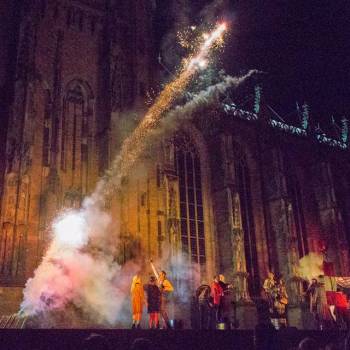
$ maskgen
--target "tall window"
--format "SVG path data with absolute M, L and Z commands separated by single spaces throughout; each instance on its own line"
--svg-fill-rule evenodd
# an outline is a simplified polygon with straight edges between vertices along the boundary
M 204 264 L 206 260 L 205 253 L 204 219 L 203 214 L 202 189 L 201 183 L 200 160 L 195 150 L 190 144 L 186 143 L 184 137 L 177 140 L 176 151 L 176 164 L 177 174 L 179 178 L 180 206 L 181 234 L 182 250 L 191 257 L 191 261 L 200 264 Z
M 288 194 L 291 200 L 292 207 L 293 211 L 293 216 L 295 227 L 295 234 L 297 238 L 298 252 L 300 258 L 308 254 L 308 246 L 306 234 L 305 220 L 304 219 L 302 203 L 300 188 L 298 180 L 296 176 L 288 166 L 289 170 L 288 173 L 290 173 L 286 176 L 287 182 Z
M 235 174 L 236 184 L 240 199 L 241 209 L 241 214 L 244 237 L 244 243 L 247 268 L 250 279 L 249 287 L 251 295 L 257 294 L 259 290 L 259 276 L 257 256 L 255 231 L 251 200 L 250 177 L 245 155 L 239 145 L 234 145 L 234 154 Z
M 87 128 L 87 124 L 84 118 L 83 120 L 84 108 L 84 100 L 82 91 L 80 85 L 75 85 L 75 87 L 69 90 L 66 95 L 64 113 L 62 123 L 61 157 L 61 165 L 62 169 L 66 170 L 66 166 L 70 166 L 72 170 L 75 170 L 78 156 L 80 158 L 80 154 L 78 155 L 78 151 L 80 151 L 80 143 L 78 144 L 81 138 L 81 134 L 84 134 Z M 71 161 L 69 165 L 67 163 L 68 157 L 71 157 Z

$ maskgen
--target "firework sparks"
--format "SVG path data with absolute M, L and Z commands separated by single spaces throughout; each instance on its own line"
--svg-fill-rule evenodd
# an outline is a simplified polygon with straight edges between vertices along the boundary
M 221 39 L 223 34 L 226 30 L 226 23 L 221 23 L 223 24 L 218 25 L 216 29 L 211 33 L 210 34 L 206 33 L 203 34 L 204 42 L 200 48 L 199 53 L 193 58 L 190 60 L 187 70 L 191 70 L 198 66 L 200 67 L 207 65 L 203 62 L 206 62 L 206 58 L 208 57 L 209 53 L 210 50 L 217 41 Z
M 139 125 L 131 135 L 124 142 L 118 159 L 113 163 L 112 174 L 118 172 L 119 179 L 126 174 L 142 152 L 145 145 L 145 138 L 148 132 L 156 128 L 164 112 L 170 107 L 172 103 L 187 86 L 193 74 L 200 69 L 204 69 L 208 64 L 208 57 L 212 48 L 222 37 L 227 28 L 225 22 L 217 26 L 212 32 L 205 35 L 205 40 L 201 45 L 196 55 L 191 55 L 183 69 L 173 81 L 167 84 L 154 103 L 150 108 Z

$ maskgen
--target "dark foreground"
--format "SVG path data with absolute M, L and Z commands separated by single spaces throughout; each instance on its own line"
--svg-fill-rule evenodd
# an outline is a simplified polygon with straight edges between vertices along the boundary
M 110 350 L 129 350 L 134 340 L 141 337 L 150 339 L 153 345 L 152 350 L 181 350 L 185 349 L 202 350 L 218 350 L 241 349 L 245 350 L 256 349 L 295 349 L 300 341 L 306 337 L 312 337 L 317 343 L 315 350 L 319 348 L 323 349 L 327 344 L 331 343 L 340 345 L 336 349 L 344 349 L 343 344 L 347 333 L 336 331 L 301 331 L 294 329 L 286 329 L 276 332 L 263 331 L 259 333 L 248 330 L 225 331 L 217 330 L 207 331 L 185 330 L 156 330 L 92 329 L 88 330 L 70 329 L 0 329 L 0 348 L 15 350 L 27 349 L 44 350 L 48 349 L 53 350 L 76 350 L 85 349 L 82 342 L 92 333 L 102 334 L 107 340 Z

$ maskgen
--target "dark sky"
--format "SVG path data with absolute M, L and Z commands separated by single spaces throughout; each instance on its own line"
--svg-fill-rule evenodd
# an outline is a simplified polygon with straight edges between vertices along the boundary
M 231 0 L 231 12 L 226 14 L 232 23 L 231 34 L 228 40 L 225 52 L 226 71 L 233 74 L 253 68 L 262 70 L 268 73 L 264 78 L 263 83 L 265 100 L 282 115 L 287 114 L 294 108 L 297 100 L 301 104 L 306 100 L 310 106 L 312 117 L 324 124 L 329 121 L 331 114 L 338 118 L 343 115 L 350 116 L 350 1 L 330 0 L 282 0 L 278 1 L 266 0 L 257 1 L 249 0 Z M 198 0 L 192 3 L 206 3 Z

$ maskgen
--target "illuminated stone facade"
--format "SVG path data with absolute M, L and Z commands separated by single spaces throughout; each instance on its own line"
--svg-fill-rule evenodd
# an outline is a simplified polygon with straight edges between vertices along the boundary
M 305 123 L 302 128 L 295 128 L 271 119 L 266 111 L 253 105 L 256 113 L 241 112 L 231 105 L 223 104 L 194 115 L 192 122 L 183 123 L 181 129 L 149 148 L 131 174 L 123 180 L 122 188 L 107 205 L 115 219 L 116 231 L 119 235 L 121 263 L 140 253 L 146 259 L 164 257 L 165 252 L 176 255 L 178 251 L 185 252 L 193 263 L 200 265 L 201 279 L 210 281 L 214 273 L 224 273 L 227 279 L 239 285 L 239 299 L 259 295 L 262 282 L 270 268 L 290 282 L 296 275 L 295 267 L 299 259 L 310 252 L 326 254 L 337 274 L 349 275 L 350 203 L 350 171 L 347 139 L 335 140 L 318 133 Z M 108 8 L 105 1 L 24 1 L 23 16 L 19 21 L 17 45 L 1 44 L 9 55 L 1 57 L 1 93 L 9 107 L 3 111 L 4 120 L 8 120 L 7 134 L 2 137 L 2 159 L 0 255 L 0 285 L 4 294 L 22 287 L 40 261 L 49 238 L 49 223 L 58 211 L 66 207 L 78 207 L 85 195 L 91 193 L 98 179 L 108 167 L 121 144 L 119 136 L 131 120 L 125 119 L 125 111 L 145 109 L 146 92 L 156 85 L 157 75 L 152 35 L 153 1 L 110 1 Z M 20 11 L 10 6 L 6 15 L 19 15 Z M 13 34 L 17 27 L 13 21 Z
M 3 130 L 2 159 L 1 207 L 0 280 L 2 286 L 22 286 L 38 264 L 48 241 L 48 225 L 57 212 L 64 207 L 79 206 L 83 197 L 94 189 L 97 180 L 108 166 L 112 156 L 110 151 L 111 127 L 111 114 L 119 110 L 128 108 L 142 100 L 151 83 L 152 62 L 154 55 L 152 51 L 151 26 L 153 9 L 151 2 L 124 1 L 109 2 L 97 1 L 5 1 L 1 9 L 2 36 L 1 75 L 1 93 L 8 108 L 2 110 L 4 121 L 8 121 L 7 133 Z

